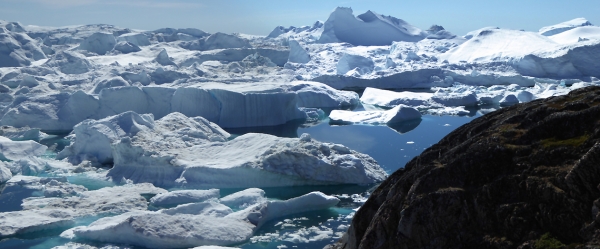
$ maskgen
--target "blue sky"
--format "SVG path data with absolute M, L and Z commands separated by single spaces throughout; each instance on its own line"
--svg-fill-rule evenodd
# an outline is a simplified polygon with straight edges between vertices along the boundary
M 349 0 L 345 1 L 311 0 L 296 1 L 284 0 L 171 0 L 167 1 L 149 0 L 0 0 L 0 19 L 42 26 L 60 26 L 84 24 L 111 24 L 126 28 L 149 30 L 166 27 L 181 28 L 198 28 L 208 32 L 237 32 L 250 34 L 265 35 L 278 25 L 287 26 L 297 26 L 310 25 L 317 20 L 325 21 L 332 10 L 337 6 L 352 7 L 356 15 L 371 10 L 380 14 L 396 16 L 422 29 L 426 29 L 433 24 L 441 25 L 451 32 L 462 35 L 469 31 L 488 26 L 536 31 L 541 27 L 583 16 L 596 25 L 600 25 L 600 0 L 505 0 L 501 1 L 479 0 L 436 0 Z

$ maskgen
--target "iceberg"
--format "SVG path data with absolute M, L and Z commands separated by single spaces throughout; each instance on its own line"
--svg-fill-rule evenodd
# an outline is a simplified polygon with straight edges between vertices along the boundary
M 210 82 L 193 84 L 185 87 L 131 86 L 119 86 L 127 83 L 120 76 L 112 78 L 99 80 L 93 92 L 99 91 L 98 97 L 78 90 L 73 95 L 66 92 L 32 96 L 20 96 L 8 106 L 6 114 L 0 119 L 0 124 L 18 127 L 28 126 L 44 130 L 59 131 L 69 131 L 78 123 L 86 119 L 100 119 L 128 111 L 134 111 L 138 113 L 152 113 L 156 118 L 160 118 L 172 112 L 179 112 L 189 116 L 201 116 L 225 128 L 280 125 L 293 120 L 307 119 L 307 115 L 299 107 L 316 107 L 333 108 L 352 107 L 358 105 L 358 95 L 353 92 L 336 90 L 324 84 L 315 82 L 250 83 L 230 84 Z
M 378 106 L 382 107 L 391 108 L 395 107 L 399 105 L 404 105 L 416 107 L 417 106 L 424 106 L 428 105 L 429 100 L 433 97 L 433 93 L 421 92 L 412 92 L 406 91 L 398 92 L 368 87 L 366 87 L 360 99 L 363 104 L 369 104 Z
M 289 41 L 290 53 L 288 58 L 288 62 L 299 63 L 306 63 L 310 61 L 310 56 L 306 50 L 295 40 L 291 40 Z
M 25 199 L 22 204 L 23 210 L 0 213 L 0 237 L 9 237 L 47 230 L 62 228 L 67 228 L 74 225 L 76 218 L 85 216 L 115 214 L 123 213 L 135 210 L 143 210 L 147 209 L 147 200 L 140 194 L 154 194 L 166 192 L 166 190 L 156 188 L 149 184 L 134 185 L 106 188 L 93 191 L 80 191 L 78 196 L 62 197 L 33 197 Z M 13 179 L 14 184 L 23 184 L 22 180 L 44 182 L 33 178 L 31 179 L 27 178 Z M 45 181 L 47 186 L 57 186 L 61 185 L 54 179 L 49 181 Z
M 132 43 L 124 41 L 120 42 L 119 42 L 114 46 L 114 50 L 122 53 L 125 54 L 142 51 L 140 50 L 142 49 L 138 46 Z
M 47 197 L 43 198 L 35 197 L 31 197 L 24 200 L 21 206 L 25 211 L 30 210 L 34 211 L 45 210 L 58 210 L 69 211 L 75 217 L 79 217 L 95 215 L 100 215 L 119 214 L 137 210 L 146 210 L 148 207 L 148 201 L 142 195 L 155 195 L 168 192 L 166 190 L 155 187 L 151 184 L 145 183 L 140 184 L 129 184 L 121 186 L 101 188 L 101 189 L 89 191 L 84 191 L 75 196 L 61 197 Z
M 5 183 L 11 179 L 12 177 L 13 176 L 11 171 L 3 163 L 1 164 L 0 165 L 0 185 Z
M 14 141 L 19 141 L 32 140 L 38 142 L 43 138 L 47 137 L 49 135 L 36 128 L 31 128 L 27 126 L 25 127 L 17 128 L 9 126 L 0 126 L 0 136 L 8 138 Z
M 126 33 L 128 34 L 123 34 L 117 37 L 116 38 L 117 42 L 126 42 L 140 47 L 143 46 L 147 46 L 151 44 L 147 36 L 141 33 Z
M 330 122 L 337 124 L 370 124 L 374 125 L 387 124 L 392 124 L 419 119 L 420 119 L 422 115 L 417 109 L 404 105 L 400 104 L 390 110 L 382 111 L 364 111 L 356 112 L 341 110 L 333 110 L 329 116 Z
M 220 193 L 218 189 L 212 189 L 208 190 L 182 190 L 174 191 L 166 193 L 159 194 L 155 196 L 150 199 L 150 204 L 157 207 L 161 207 L 176 206 L 182 204 L 201 202 L 211 199 L 217 199 L 220 197 Z
M 236 212 L 218 212 L 224 208 L 217 204 L 204 204 L 204 211 L 197 214 L 189 214 L 188 209 L 181 209 L 182 212 L 171 212 L 162 210 L 158 212 L 142 211 L 131 212 L 116 216 L 99 219 L 88 226 L 76 227 L 70 230 L 76 239 L 82 239 L 113 243 L 120 243 L 154 248 L 208 246 L 224 246 L 240 244 L 248 240 L 261 225 L 270 220 L 287 215 L 308 211 L 328 208 L 334 206 L 339 202 L 337 198 L 325 195 L 319 192 L 313 192 L 302 196 L 283 201 L 266 201 Z
M 594 26 L 580 26 L 582 27 L 577 27 L 561 33 L 549 36 L 550 39 L 558 43 L 563 44 L 570 44 L 587 41 L 592 40 L 600 40 L 600 27 Z
M 569 30 L 579 27 L 588 26 L 592 26 L 592 25 L 589 21 L 584 18 L 575 18 L 575 19 L 564 22 L 550 26 L 542 27 L 539 31 L 540 34 L 546 36 L 551 36 L 562 33 Z
M 113 158 L 112 148 L 111 145 L 125 136 L 132 136 L 145 129 L 152 129 L 154 126 L 154 121 L 152 115 L 139 115 L 133 112 L 126 112 L 118 115 L 99 120 L 87 120 L 78 124 L 74 127 L 73 132 L 76 136 L 76 141 L 64 149 L 57 155 L 57 159 L 61 159 L 71 157 L 70 161 L 77 165 L 84 160 L 89 160 L 101 163 L 111 163 Z
M 229 141 L 225 140 L 229 135 L 214 124 L 200 117 L 189 118 L 179 113 L 172 113 L 155 122 L 150 116 L 128 112 L 100 120 L 87 120 L 76 126 L 74 143 L 60 153 L 58 158 L 69 158 L 75 165 L 84 160 L 92 160 L 103 163 L 115 162 L 108 175 L 117 180 L 123 178 L 130 179 L 136 182 L 150 182 L 160 186 L 233 187 L 291 186 L 295 185 L 349 183 L 358 184 L 367 184 L 381 181 L 387 176 L 372 158 L 336 144 L 321 143 L 313 140 L 307 134 L 300 138 L 281 138 L 264 134 L 247 134 Z
M 324 24 L 324 29 L 319 40 L 320 43 L 341 42 L 347 42 L 353 45 L 372 46 L 390 45 L 394 41 L 406 41 L 415 42 L 421 40 L 426 36 L 424 32 L 402 20 L 389 16 L 383 16 L 371 11 L 369 11 L 355 17 L 351 8 L 338 7 L 332 12 L 327 20 Z
M 40 45 L 37 41 L 28 36 L 18 23 L 8 23 L 0 20 L 0 68 L 5 67 L 15 67 L 28 66 L 32 64 L 32 62 L 47 58 Z
M 138 182 L 150 182 L 160 186 L 215 187 L 263 187 L 335 184 L 368 184 L 378 182 L 387 176 L 372 158 L 339 145 L 317 142 L 306 136 L 302 139 L 292 138 L 281 138 L 269 135 L 251 133 L 236 138 L 230 141 L 206 143 L 183 148 L 171 149 L 164 144 L 157 143 L 150 145 L 138 142 L 136 137 L 123 139 L 114 145 L 114 166 L 107 174 L 115 179 L 125 178 Z
M 264 190 L 257 188 L 249 188 L 244 190 L 228 195 L 219 199 L 220 203 L 232 208 L 243 208 L 257 203 L 266 201 L 265 192 Z
M 95 53 L 101 55 L 103 55 L 112 50 L 115 46 L 117 42 L 113 34 L 111 33 L 103 33 L 99 32 L 93 34 L 85 39 L 80 43 L 79 48 L 80 49 Z
M 40 144 L 34 141 L 14 141 L 8 138 L 0 136 L 0 160 L 5 161 L 11 161 L 23 159 L 30 157 L 40 156 L 46 152 L 47 146 Z
M 44 65 L 53 68 L 58 68 L 62 73 L 69 74 L 81 74 L 86 73 L 92 69 L 93 69 L 93 65 L 87 60 L 87 58 L 77 52 L 65 50 L 57 53 L 51 56 L 49 60 L 44 63 Z
M 25 235 L 31 233 L 54 229 L 70 227 L 75 224 L 72 212 L 65 210 L 30 210 L 7 212 L 0 212 L 0 237 L 10 237 L 18 235 Z

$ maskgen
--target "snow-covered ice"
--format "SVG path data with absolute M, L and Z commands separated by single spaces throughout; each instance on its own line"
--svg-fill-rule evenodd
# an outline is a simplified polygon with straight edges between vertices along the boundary
M 589 26 L 593 26 L 592 25 L 589 21 L 584 18 L 575 18 L 575 19 L 564 22 L 557 24 L 540 28 L 539 32 L 541 35 L 548 36 L 552 36 L 573 29 L 577 27 Z
M 38 143 L 34 141 L 14 141 L 8 138 L 0 136 L 0 160 L 6 161 L 7 160 L 13 161 L 27 158 L 32 157 L 41 156 L 45 152 L 48 147 L 44 145 Z
M 151 31 L 136 30 L 101 24 L 60 27 L 25 26 L 15 22 L 0 21 L 0 148 L 3 160 L 0 164 L 0 237 L 29 236 L 64 231 L 61 237 L 74 240 L 61 248 L 93 248 L 105 246 L 184 247 L 226 245 L 271 241 L 305 243 L 338 239 L 349 223 L 298 225 L 293 220 L 278 222 L 276 232 L 256 235 L 262 224 L 282 216 L 334 206 L 340 200 L 317 192 L 285 201 L 268 199 L 262 187 L 378 183 L 388 176 L 374 159 L 340 144 L 318 142 L 305 133 L 295 139 L 255 133 L 229 135 L 223 128 L 233 131 L 303 121 L 302 126 L 318 125 L 329 114 L 330 123 L 386 125 L 400 133 L 408 132 L 420 124 L 422 115 L 473 115 L 520 103 L 565 94 L 574 89 L 600 84 L 600 30 L 583 17 L 529 31 L 482 27 L 462 35 L 444 29 L 440 23 L 424 29 L 401 19 L 369 11 L 355 16 L 351 8 L 339 7 L 321 21 L 299 27 L 275 27 L 268 36 L 241 34 L 209 33 L 193 28 L 163 28 Z M 219 189 L 248 188 L 222 198 Z M 69 131 L 68 141 L 51 142 Z M 417 146 L 419 141 L 406 141 Z
M 71 162 L 77 164 L 84 160 L 90 160 L 102 163 L 115 162 L 108 175 L 117 180 L 124 178 L 139 182 L 150 182 L 160 186 L 174 186 L 181 185 L 201 187 L 248 187 L 281 186 L 345 183 L 367 184 L 383 180 L 386 175 L 373 159 L 341 145 L 324 143 L 313 140 L 307 135 L 300 138 L 281 138 L 265 134 L 247 134 L 226 142 L 228 134 L 214 124 L 200 117 L 190 118 L 178 113 L 172 113 L 155 122 L 150 115 L 141 115 L 131 112 L 128 112 L 100 120 L 88 120 L 76 125 L 74 142 L 59 154 L 59 158 L 69 158 Z M 408 115 L 406 111 L 390 118 L 404 118 Z
M 217 199 L 220 197 L 220 193 L 218 189 L 212 189 L 210 190 L 182 190 L 159 194 L 155 196 L 150 199 L 150 203 L 155 206 L 161 207 L 172 206 L 178 206 L 176 205 L 205 201 L 209 199 Z
M 239 244 L 248 240 L 264 223 L 277 217 L 314 210 L 325 209 L 336 205 L 340 201 L 336 197 L 328 196 L 318 192 L 313 192 L 302 196 L 283 201 L 265 201 L 236 212 L 210 212 L 210 210 L 223 210 L 222 206 L 214 204 L 203 205 L 204 211 L 197 214 L 189 214 L 187 209 L 181 209 L 181 212 L 158 211 L 160 212 L 137 211 L 100 219 L 87 226 L 76 227 L 70 231 L 77 239 L 85 239 L 113 243 L 123 243 L 154 248 L 177 247 L 189 247 L 207 245 L 227 246 Z
M 415 108 L 400 104 L 390 110 L 382 111 L 362 111 L 356 112 L 341 110 L 333 110 L 329 116 L 331 122 L 342 124 L 371 124 L 375 125 L 382 124 L 394 124 L 421 118 L 421 113 Z
M 371 11 L 368 11 L 355 17 L 351 8 L 337 7 L 331 14 L 324 24 L 324 29 L 319 42 L 323 43 L 328 42 L 347 42 L 354 45 L 372 46 L 383 45 L 389 45 L 394 41 L 409 41 L 414 42 L 423 39 L 425 36 L 424 32 L 402 20 L 389 16 L 383 16 Z

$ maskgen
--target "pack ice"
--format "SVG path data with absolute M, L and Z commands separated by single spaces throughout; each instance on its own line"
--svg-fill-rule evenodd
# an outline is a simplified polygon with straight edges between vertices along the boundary
M 600 29 L 582 17 L 530 31 L 485 27 L 458 36 L 440 25 L 418 28 L 403 20 L 371 11 L 356 15 L 351 8 L 341 7 L 333 10 L 326 21 L 299 27 L 277 27 L 267 36 L 240 34 L 209 33 L 193 28 L 165 28 L 147 31 L 127 29 L 105 24 L 59 27 L 24 26 L 16 22 L 0 21 L 0 219 L 0 237 L 12 239 L 61 232 L 63 238 L 74 239 L 64 248 L 119 244 L 154 248 L 179 247 L 235 246 L 246 242 L 268 221 L 283 216 L 337 205 L 339 199 L 316 192 L 284 201 L 267 199 L 261 187 L 272 187 L 335 184 L 367 184 L 381 182 L 387 175 L 372 158 L 339 144 L 318 142 L 305 133 L 298 138 L 284 138 L 255 133 L 233 137 L 223 129 L 280 125 L 297 120 L 321 121 L 330 110 L 329 118 L 333 123 L 387 125 L 401 133 L 414 129 L 424 115 L 471 115 L 478 109 L 487 111 L 537 99 L 560 95 L 581 87 L 600 84 Z M 71 143 L 52 160 L 53 149 L 41 144 L 53 134 L 68 132 Z M 224 197 L 219 196 L 223 188 L 250 188 Z M 366 111 L 348 111 L 362 104 Z

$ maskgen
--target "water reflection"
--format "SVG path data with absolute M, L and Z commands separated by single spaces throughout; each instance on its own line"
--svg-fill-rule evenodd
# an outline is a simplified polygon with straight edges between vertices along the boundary
M 411 120 L 403 122 L 388 124 L 389 127 L 394 130 L 400 134 L 408 133 L 418 127 L 421 123 L 422 119 L 418 119 L 416 120 Z

